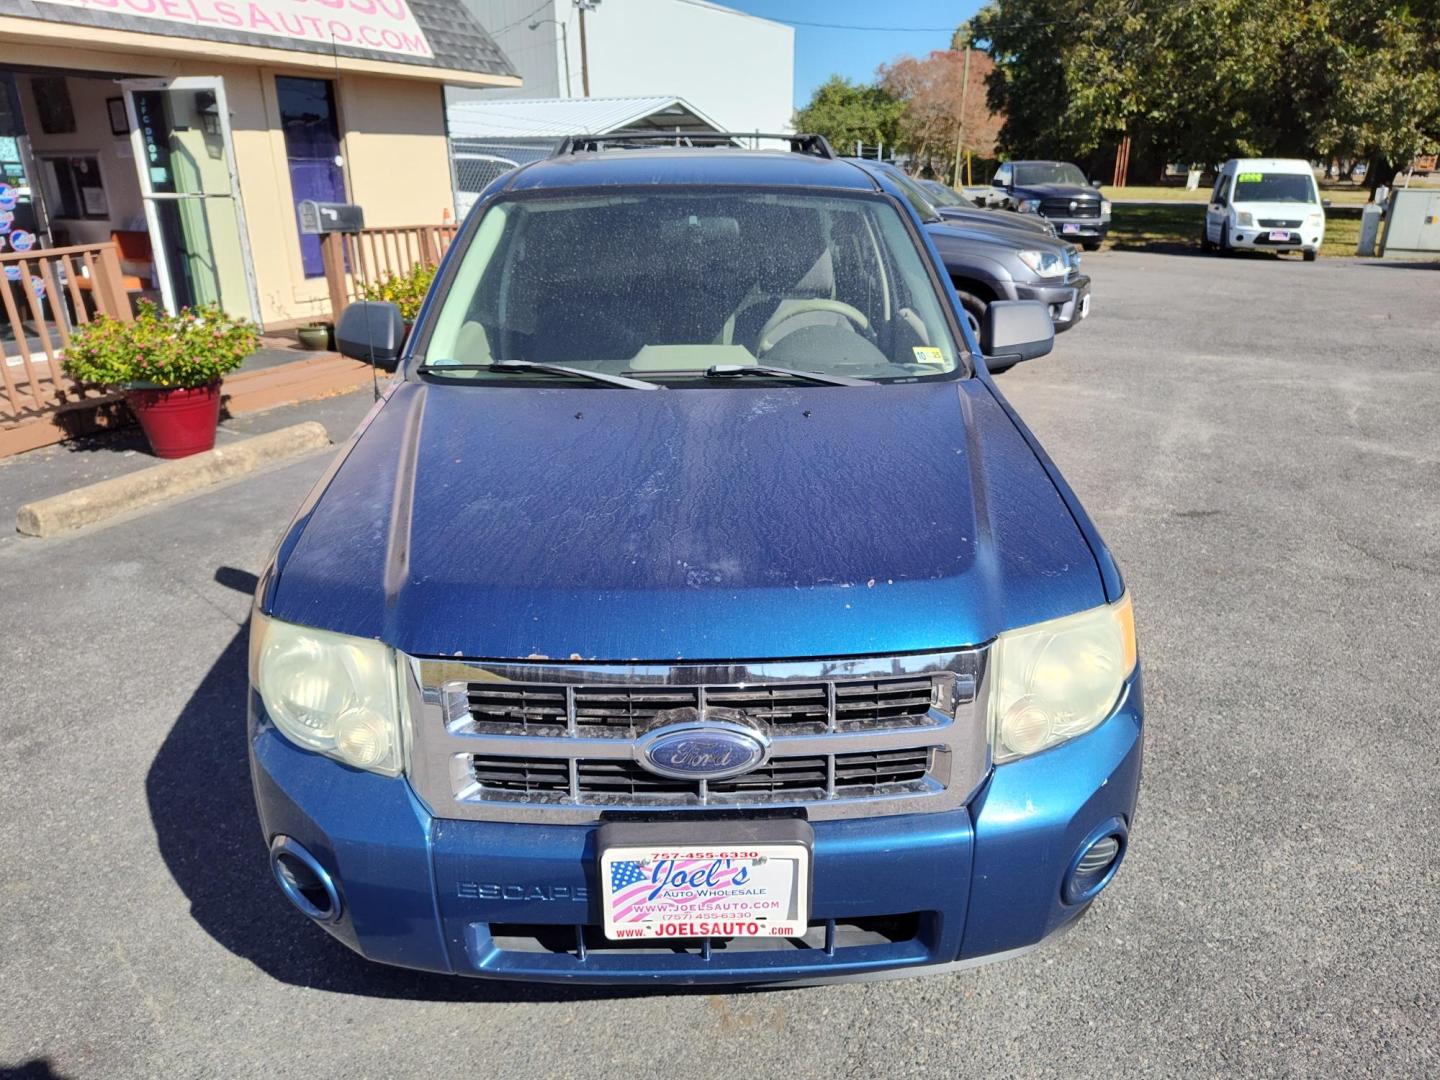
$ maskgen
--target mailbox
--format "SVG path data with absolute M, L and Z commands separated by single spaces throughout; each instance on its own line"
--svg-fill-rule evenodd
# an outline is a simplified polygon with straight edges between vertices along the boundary
M 312 235 L 341 232 L 356 232 L 364 228 L 363 209 L 358 205 L 352 204 L 321 202 L 313 200 L 303 200 L 299 208 L 301 233 Z

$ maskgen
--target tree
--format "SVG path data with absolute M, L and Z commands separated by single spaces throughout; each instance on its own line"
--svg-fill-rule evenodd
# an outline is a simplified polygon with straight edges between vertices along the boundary
M 797 131 L 820 134 L 826 137 L 840 153 L 851 153 L 855 143 L 895 145 L 899 132 L 899 122 L 904 106 L 880 86 L 853 83 L 836 74 L 816 89 L 807 105 L 796 111 L 794 122 Z
M 1044 147 L 1053 156 L 1068 156 L 1072 145 L 1064 125 L 1070 99 L 1066 78 L 1064 51 L 1076 19 L 1075 3 L 1058 0 L 992 0 L 972 21 L 973 35 L 993 59 L 994 67 L 987 80 L 989 107 L 1005 118 L 998 137 L 1001 148 L 1012 154 L 1038 153 Z
M 973 49 L 967 63 L 964 48 L 936 51 L 921 59 L 904 57 L 878 70 L 880 85 L 904 106 L 899 125 L 900 145 L 923 167 L 936 174 L 950 177 L 953 183 L 962 148 L 986 157 L 993 155 L 1001 119 L 992 112 L 986 103 L 985 81 L 994 64 L 985 53 Z
M 987 87 L 992 107 L 1006 115 L 999 142 L 1010 154 L 1081 158 L 1128 135 L 1147 143 L 1154 160 L 1212 163 L 1234 155 L 1367 157 L 1400 163 L 1440 142 L 1440 0 L 1208 0 L 1204 4 L 1154 0 L 993 0 L 974 20 L 974 33 L 996 62 Z
M 1403 167 L 1418 154 L 1433 152 L 1440 143 L 1440 2 L 1402 4 L 1379 9 L 1364 0 L 1340 0 L 1335 4 L 1345 39 L 1328 56 L 1335 85 L 1331 106 L 1317 124 L 1316 147 L 1328 155 L 1362 157 L 1370 160 L 1367 181 L 1372 191 L 1379 183 L 1388 183 L 1396 166 Z

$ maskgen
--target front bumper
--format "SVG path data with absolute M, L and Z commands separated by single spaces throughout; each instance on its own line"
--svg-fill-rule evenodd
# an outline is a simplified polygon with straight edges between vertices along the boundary
M 1049 309 L 1056 333 L 1064 332 L 1087 318 L 1090 311 L 1090 298 L 1091 280 L 1087 275 L 1078 274 L 1063 284 L 1015 284 L 1016 299 L 1039 301 L 1046 304 Z
M 1111 218 L 1065 218 L 1046 215 L 1056 231 L 1057 237 L 1062 240 L 1102 241 L 1108 233 L 1111 223 Z
M 1080 849 L 1100 828 L 1128 833 L 1139 787 L 1143 726 L 1141 683 L 1137 673 L 1115 713 L 1094 731 L 1044 753 L 996 769 L 968 806 L 951 812 L 815 822 L 812 913 L 816 944 L 751 950 L 733 943 L 656 948 L 604 942 L 597 931 L 596 828 L 434 819 L 405 781 L 357 771 L 294 746 L 274 731 L 255 692 L 250 695 L 250 752 L 255 793 L 266 843 L 282 835 L 305 847 L 334 878 L 342 910 L 323 928 L 369 959 L 418 969 L 500 979 L 641 984 L 808 982 L 922 972 L 1023 952 L 1072 922 L 1090 902 L 1065 903 L 1063 885 Z
M 1228 239 L 1231 249 L 1282 251 L 1318 251 L 1323 243 L 1324 227 L 1307 227 L 1296 229 L 1272 229 L 1237 225 L 1232 228 Z M 1278 238 L 1283 232 L 1284 238 Z

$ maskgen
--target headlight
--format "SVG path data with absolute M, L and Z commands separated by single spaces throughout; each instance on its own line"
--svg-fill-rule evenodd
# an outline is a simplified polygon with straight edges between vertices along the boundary
M 1101 217 L 1110 217 L 1112 214 L 1112 202 L 1108 200 L 1101 200 Z
M 330 756 L 354 767 L 395 777 L 403 770 L 395 652 L 380 642 L 305 627 L 268 618 L 256 611 L 252 616 L 250 647 L 250 680 L 263 699 L 267 713 L 282 734 L 301 747 Z
M 1031 755 L 1093 729 L 1111 713 L 1137 660 L 1132 607 L 1128 593 L 1115 603 L 1000 634 L 991 650 L 990 730 L 994 763 L 998 764 Z
M 1067 273 L 1067 260 L 1063 255 L 1050 251 L 1023 250 L 1018 253 L 1019 259 L 1041 278 L 1062 277 Z
M 1324 216 L 1322 212 L 1315 214 L 1310 214 L 1307 219 L 1307 225 L 1312 228 L 1318 227 L 1322 225 L 1324 221 Z
M 1250 227 L 1254 227 L 1254 220 L 1253 215 L 1249 212 L 1237 212 L 1237 223 L 1239 226 Z
M 1019 212 L 1026 213 L 1038 213 L 1041 206 L 1041 199 L 1023 199 L 1018 203 L 1017 208 Z

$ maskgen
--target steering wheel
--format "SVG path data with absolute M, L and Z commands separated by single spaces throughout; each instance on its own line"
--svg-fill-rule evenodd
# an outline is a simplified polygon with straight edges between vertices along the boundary
M 827 312 L 839 314 L 851 321 L 860 333 L 866 333 L 870 327 L 868 318 L 856 308 L 844 302 L 826 298 L 800 298 L 782 302 L 781 308 L 769 319 L 760 332 L 758 343 L 759 354 L 763 355 L 775 346 L 782 335 L 775 333 L 784 323 L 798 316 L 814 312 Z

